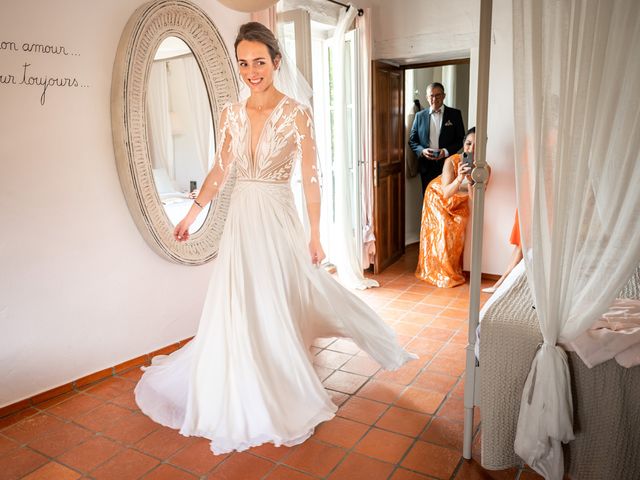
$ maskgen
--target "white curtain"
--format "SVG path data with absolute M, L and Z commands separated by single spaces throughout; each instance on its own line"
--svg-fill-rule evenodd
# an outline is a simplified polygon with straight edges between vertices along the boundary
M 362 263 L 360 259 L 360 245 L 358 245 L 353 223 L 353 216 L 354 206 L 352 200 L 350 174 L 350 166 L 352 162 L 352 157 L 347 139 L 348 129 L 348 114 L 346 102 L 347 78 L 345 74 L 345 34 L 357 14 L 357 9 L 353 6 L 342 11 L 332 39 L 332 55 L 331 59 L 334 84 L 334 121 L 333 130 L 334 134 L 335 216 L 335 233 L 332 251 L 340 281 L 351 288 L 362 289 L 379 286 L 376 281 L 365 278 L 362 271 Z M 357 66 L 351 65 L 355 75 Z
M 193 130 L 198 158 L 198 163 L 201 164 L 203 176 L 209 172 L 213 158 L 211 155 L 211 147 L 210 142 L 213 137 L 212 132 L 212 122 L 211 113 L 208 95 L 205 87 L 202 74 L 197 62 L 193 56 L 190 56 L 180 59 L 184 69 L 189 106 L 187 110 L 190 114 L 190 123 L 194 126 Z
M 573 410 L 566 353 L 556 343 L 571 340 L 590 327 L 607 308 L 640 261 L 640 97 L 638 90 L 640 83 L 640 2 L 636 0 L 515 0 L 514 5 L 514 91 L 518 201 L 527 272 L 544 341 L 536 353 L 523 391 L 514 450 L 533 468 L 547 479 L 562 479 L 563 461 L 561 444 L 574 438 L 572 426 Z
M 168 80 L 166 62 L 159 61 L 152 64 L 147 91 L 147 113 L 149 145 L 153 169 L 164 168 L 171 180 L 175 180 L 174 151 L 170 115 L 170 104 Z
M 371 87 L 372 36 L 371 29 L 371 8 L 364 9 L 364 15 L 356 17 L 356 30 L 359 49 L 357 85 L 356 96 L 359 100 L 359 106 L 357 126 L 358 132 L 358 140 L 357 145 L 359 158 L 362 201 L 361 215 L 362 229 L 362 269 L 367 269 L 374 260 L 375 252 L 375 238 L 373 212 L 373 164 L 372 160 Z

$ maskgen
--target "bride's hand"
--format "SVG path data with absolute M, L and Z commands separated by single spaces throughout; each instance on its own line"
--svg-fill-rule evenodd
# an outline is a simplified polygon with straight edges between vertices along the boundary
M 325 254 L 321 245 L 319 239 L 311 239 L 309 246 L 309 250 L 311 257 L 312 264 L 319 266 L 325 258 Z
M 178 223 L 175 228 L 173 234 L 175 239 L 179 242 L 183 242 L 189 240 L 189 228 L 192 222 L 186 217 Z

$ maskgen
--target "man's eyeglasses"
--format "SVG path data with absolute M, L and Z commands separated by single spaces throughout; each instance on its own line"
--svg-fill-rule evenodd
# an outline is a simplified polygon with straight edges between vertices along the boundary
M 437 94 L 435 94 L 427 95 L 427 98 L 432 98 L 434 99 L 441 98 L 445 95 L 441 93 Z

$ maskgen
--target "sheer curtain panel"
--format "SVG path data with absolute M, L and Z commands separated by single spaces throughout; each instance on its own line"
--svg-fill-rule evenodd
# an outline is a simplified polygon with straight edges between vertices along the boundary
M 169 89 L 166 62 L 160 61 L 152 64 L 148 86 L 147 96 L 148 126 L 148 134 L 150 138 L 150 153 L 154 169 L 164 168 L 171 180 L 175 180 L 173 141 L 170 116 L 170 108 Z
M 357 144 L 359 158 L 362 199 L 362 269 L 367 269 L 374 260 L 375 250 L 375 238 L 373 214 L 373 175 L 372 146 L 371 97 L 372 93 L 371 84 L 372 41 L 371 24 L 371 8 L 365 8 L 363 16 L 356 16 L 356 29 L 359 48 L 358 76 L 356 97 L 359 101 L 359 106 L 357 126 L 359 140 Z
M 333 251 L 338 274 L 340 281 L 351 288 L 364 289 L 379 286 L 376 281 L 364 277 L 360 257 L 361 245 L 357 245 L 353 222 L 353 212 L 354 206 L 351 199 L 350 164 L 352 160 L 346 136 L 348 131 L 347 122 L 345 59 L 345 34 L 357 15 L 357 9 L 352 6 L 342 11 L 333 36 L 332 65 L 334 84 L 334 147 L 335 211 L 335 239 Z
M 572 340 L 591 326 L 608 307 L 640 261 L 640 79 L 640 3 L 636 0 L 515 0 L 513 13 L 514 49 L 514 92 L 518 203 L 526 268 L 544 341 L 536 353 L 523 391 L 515 445 L 516 454 L 547 479 L 562 479 L 564 470 L 561 443 L 574 439 L 570 375 L 565 352 L 557 343 Z
M 199 66 L 194 57 L 190 56 L 182 59 L 186 82 L 189 105 L 189 111 L 191 115 L 190 120 L 194 127 L 194 136 L 196 144 L 196 150 L 198 154 L 198 163 L 202 166 L 203 175 L 208 174 L 210 167 L 210 162 L 213 162 L 213 158 L 210 153 L 211 149 L 210 141 L 213 137 L 212 132 L 212 121 L 208 95 L 202 79 L 202 74 Z

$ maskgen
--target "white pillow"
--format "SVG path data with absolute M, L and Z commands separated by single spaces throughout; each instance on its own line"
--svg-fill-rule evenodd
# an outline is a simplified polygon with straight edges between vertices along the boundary
M 153 169 L 153 174 L 156 188 L 159 194 L 171 193 L 176 191 L 174 186 L 167 173 L 166 169 L 162 168 Z

